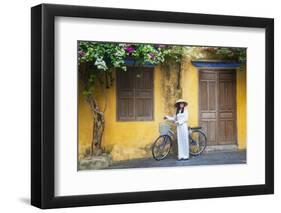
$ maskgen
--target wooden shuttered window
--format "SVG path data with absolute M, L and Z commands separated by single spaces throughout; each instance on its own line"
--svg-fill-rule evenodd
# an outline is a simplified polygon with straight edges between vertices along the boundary
M 117 71 L 116 75 L 117 79 L 117 119 L 120 121 L 142 121 L 153 120 L 153 83 L 154 77 L 153 73 L 154 69 L 152 68 L 146 68 L 128 67 L 128 71 Z

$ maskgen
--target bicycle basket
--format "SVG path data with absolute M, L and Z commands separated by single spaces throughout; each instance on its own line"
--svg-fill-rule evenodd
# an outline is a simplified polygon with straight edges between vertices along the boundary
M 159 131 L 160 135 L 167 135 L 169 132 L 170 128 L 171 128 L 169 124 L 165 123 L 160 123 L 159 126 Z

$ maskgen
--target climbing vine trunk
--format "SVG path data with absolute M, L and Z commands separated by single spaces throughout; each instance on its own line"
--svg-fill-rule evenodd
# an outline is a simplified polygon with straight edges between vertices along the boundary
M 93 126 L 92 132 L 91 151 L 91 155 L 100 155 L 102 152 L 101 144 L 102 140 L 102 138 L 105 126 L 105 121 L 104 114 L 105 113 L 101 112 L 93 95 L 91 95 L 87 97 L 87 101 L 90 106 L 91 112 L 92 112 Z
M 99 155 L 103 152 L 101 144 L 102 143 L 102 139 L 105 127 L 105 118 L 104 113 L 106 109 L 106 103 L 103 112 L 100 108 L 94 95 L 92 90 L 90 89 L 91 87 L 89 80 L 90 76 L 90 70 L 89 63 L 81 63 L 79 66 L 79 71 L 80 77 L 84 85 L 84 91 L 88 91 L 91 90 L 91 92 L 86 94 L 85 97 L 90 109 L 92 116 L 92 136 L 90 150 L 90 154 L 91 156 L 95 155 Z M 101 86 L 104 87 L 103 83 Z

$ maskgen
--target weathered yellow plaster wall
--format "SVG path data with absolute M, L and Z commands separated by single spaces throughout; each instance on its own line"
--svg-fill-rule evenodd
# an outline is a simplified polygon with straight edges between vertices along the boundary
M 236 79 L 237 83 L 236 83 L 237 103 L 237 132 L 238 148 L 241 149 L 246 149 L 247 128 L 247 106 L 246 99 L 247 101 L 246 93 L 247 95 L 246 88 L 246 70 L 244 67 L 242 70 L 238 69 L 236 73 Z
M 91 143 L 92 129 L 92 125 L 93 125 L 91 117 L 92 116 L 87 102 L 86 102 L 85 98 L 82 94 L 83 88 L 81 82 L 79 82 L 79 86 L 78 105 L 78 149 L 79 159 L 81 159 L 88 149 L 88 153 L 90 150 Z
M 112 154 L 113 160 L 120 160 L 144 157 L 148 154 L 145 150 L 147 145 L 150 145 L 159 135 L 158 130 L 159 122 L 163 122 L 164 112 L 164 100 L 163 95 L 161 92 L 161 74 L 160 67 L 155 67 L 154 72 L 154 121 L 117 121 L 116 112 L 116 83 L 111 88 L 106 90 L 107 102 L 107 109 L 105 113 L 105 128 L 102 143 L 103 148 Z M 79 99 L 79 156 L 82 156 L 86 148 L 90 146 L 92 136 L 91 115 L 87 104 L 82 95 Z M 95 95 L 98 99 L 99 106 L 104 107 L 104 96 L 101 90 L 96 90 Z M 83 88 L 80 88 L 80 93 L 81 94 Z
M 193 66 L 188 58 L 183 58 L 182 63 L 182 83 L 183 97 L 188 103 L 188 110 L 189 114 L 188 125 L 191 126 L 198 126 L 199 122 L 198 116 L 199 104 L 198 99 L 199 101 L 199 96 L 198 98 L 199 92 L 199 77 L 197 68 Z
M 157 66 L 154 71 L 154 121 L 117 121 L 116 114 L 116 84 L 114 84 L 113 89 L 109 90 L 108 101 L 109 105 L 105 115 L 106 120 L 104 136 L 102 144 L 108 151 L 112 151 L 113 158 L 117 160 L 121 160 L 127 157 L 128 159 L 142 157 L 145 155 L 145 146 L 152 143 L 158 135 L 158 124 L 162 121 L 163 115 L 163 97 L 160 91 L 161 82 L 160 77 L 160 70 Z

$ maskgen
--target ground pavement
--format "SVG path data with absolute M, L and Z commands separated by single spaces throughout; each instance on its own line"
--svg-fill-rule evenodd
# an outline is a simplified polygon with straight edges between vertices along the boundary
M 125 161 L 115 162 L 113 163 L 108 167 L 105 169 L 109 169 L 132 168 L 136 168 L 159 167 L 163 167 L 184 166 L 207 165 L 211 165 L 234 164 L 245 164 L 246 162 L 246 151 L 230 151 L 226 152 L 213 152 L 205 153 L 202 155 L 195 157 L 191 157 L 189 160 L 185 161 L 177 161 L 177 160 L 176 156 L 174 156 L 170 155 L 166 158 L 160 161 L 157 161 L 152 158 L 144 159 L 137 159 Z

